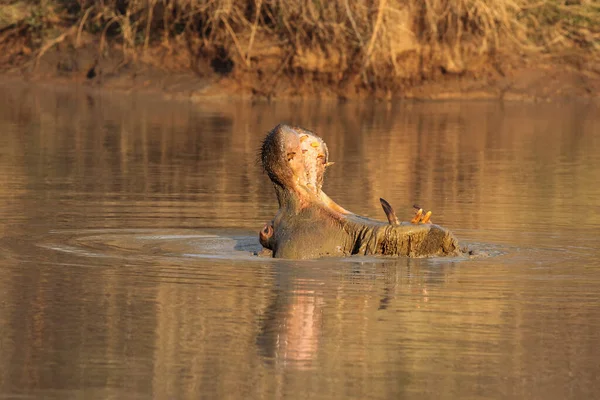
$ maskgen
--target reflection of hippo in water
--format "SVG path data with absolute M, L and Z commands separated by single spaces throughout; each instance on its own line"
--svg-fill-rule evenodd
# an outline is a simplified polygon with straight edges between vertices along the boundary
M 272 252 L 273 257 L 280 258 L 303 259 L 327 256 L 347 256 L 356 254 L 371 255 L 398 255 L 415 257 L 437 255 L 456 255 L 460 253 L 457 241 L 449 231 L 429 222 L 430 212 L 423 216 L 421 209 L 411 222 L 399 222 L 391 206 L 382 198 L 382 205 L 388 217 L 388 223 L 360 216 L 346 210 L 329 198 L 322 190 L 325 169 L 332 164 L 328 159 L 328 150 L 324 141 L 313 133 L 300 128 L 278 125 L 267 136 L 262 146 L 261 155 L 262 165 L 274 184 L 280 208 L 272 221 L 266 224 L 259 234 L 261 244 Z

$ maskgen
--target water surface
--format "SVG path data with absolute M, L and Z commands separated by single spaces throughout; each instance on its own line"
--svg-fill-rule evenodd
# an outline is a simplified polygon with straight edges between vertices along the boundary
M 228 101 L 202 104 L 161 100 L 147 95 L 94 94 L 84 90 L 38 88 L 3 84 L 0 92 L 0 398 L 89 399 L 307 398 L 340 399 L 594 398 L 600 386 L 600 112 L 586 105 L 471 102 L 336 105 L 308 102 L 266 104 Z M 433 210 L 433 221 L 453 230 L 461 241 L 490 252 L 491 257 L 472 259 L 399 259 L 355 258 L 301 262 L 265 259 L 250 255 L 258 249 L 257 232 L 278 207 L 271 184 L 257 163 L 257 151 L 266 132 L 279 122 L 298 124 L 319 133 L 329 145 L 331 160 L 337 163 L 327 174 L 324 190 L 343 207 L 370 217 L 384 219 L 378 197 L 387 198 L 403 219 L 411 218 L 413 202 Z

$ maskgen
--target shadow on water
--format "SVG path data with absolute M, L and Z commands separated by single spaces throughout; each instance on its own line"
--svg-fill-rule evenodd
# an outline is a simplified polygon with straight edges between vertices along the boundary
M 598 391 L 600 324 L 599 201 L 600 142 L 597 110 L 574 104 L 453 103 L 347 104 L 337 106 L 313 102 L 268 104 L 167 102 L 147 96 L 2 86 L 0 92 L 0 344 L 0 397 L 69 398 L 382 398 L 590 398 Z M 259 248 L 256 233 L 278 208 L 271 185 L 255 160 L 263 135 L 280 121 L 307 127 L 325 138 L 335 165 L 328 174 L 324 190 L 342 206 L 367 217 L 385 219 L 377 199 L 388 198 L 404 220 L 411 216 L 413 202 L 434 210 L 434 222 L 452 229 L 460 240 L 491 252 L 495 257 L 471 259 L 391 259 L 351 258 L 299 262 L 266 259 L 250 255 Z

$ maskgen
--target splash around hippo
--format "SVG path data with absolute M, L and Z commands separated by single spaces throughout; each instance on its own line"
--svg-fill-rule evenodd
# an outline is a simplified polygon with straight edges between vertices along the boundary
M 429 221 L 431 213 L 423 214 L 420 209 L 411 222 L 399 222 L 392 207 L 385 200 L 381 199 L 382 206 L 388 218 L 388 223 L 357 215 L 341 207 L 327 196 L 322 190 L 325 170 L 332 165 L 325 142 L 315 134 L 302 128 L 279 125 L 269 132 L 262 145 L 260 157 L 264 169 L 273 183 L 280 208 L 273 220 L 267 223 L 259 233 L 260 242 L 267 252 L 276 258 L 299 259 L 309 259 L 329 256 L 340 257 L 354 255 L 381 255 L 419 257 L 462 254 L 457 241 L 449 231 Z

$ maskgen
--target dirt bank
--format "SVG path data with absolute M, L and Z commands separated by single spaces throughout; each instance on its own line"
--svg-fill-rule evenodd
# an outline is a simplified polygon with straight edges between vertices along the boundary
M 283 3 L 275 0 L 212 2 L 191 9 L 188 3 L 175 0 L 162 2 L 62 1 L 33 2 L 22 0 L 0 0 L 7 3 L 0 11 L 0 76 L 37 82 L 74 83 L 107 89 L 152 91 L 178 97 L 196 99 L 215 96 L 240 96 L 269 98 L 312 97 L 347 99 L 374 98 L 445 99 L 502 98 L 512 100 L 545 101 L 556 99 L 578 99 L 600 103 L 600 8 L 588 1 L 507 2 L 503 0 L 488 2 L 457 0 L 421 2 L 411 0 L 375 2 L 371 5 L 355 0 L 333 1 L 316 7 L 314 2 L 296 0 Z

